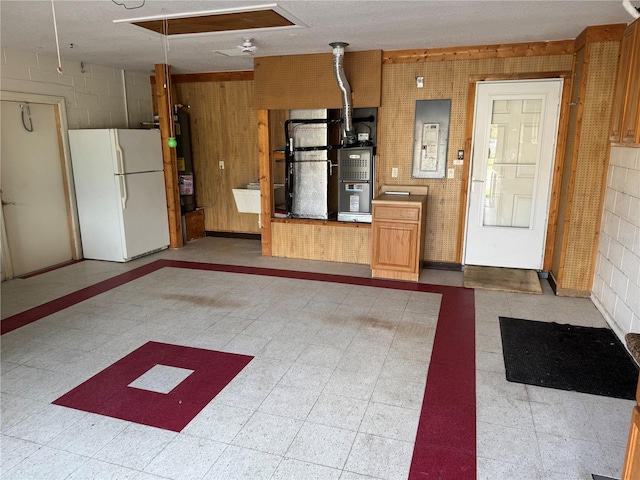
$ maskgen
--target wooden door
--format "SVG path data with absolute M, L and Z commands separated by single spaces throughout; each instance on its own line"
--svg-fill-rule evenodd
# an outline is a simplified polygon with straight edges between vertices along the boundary
M 3 213 L 9 256 L 14 277 L 72 260 L 72 247 L 69 206 L 63 175 L 61 154 L 56 119 L 56 109 L 53 105 L 2 100 L 1 105 L 1 134 L 2 139 L 0 163 Z

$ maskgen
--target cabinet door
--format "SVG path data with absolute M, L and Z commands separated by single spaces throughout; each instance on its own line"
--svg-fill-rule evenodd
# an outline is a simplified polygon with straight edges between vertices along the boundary
M 399 271 L 415 272 L 417 267 L 417 260 L 418 224 L 399 223 L 389 222 L 375 222 L 373 231 L 372 246 L 373 244 L 372 265 L 372 269 L 391 269 Z
M 640 42 L 640 24 L 637 20 L 634 24 L 629 27 L 631 30 L 630 38 L 631 46 L 630 58 L 628 60 L 628 67 L 630 71 L 629 82 L 627 88 L 626 102 L 622 133 L 622 143 L 640 143 Z
M 610 140 L 617 143 L 622 141 L 623 132 L 624 126 L 623 126 L 626 108 L 628 104 L 629 90 L 629 82 L 631 74 L 630 61 L 632 57 L 633 49 L 633 30 L 631 26 L 625 30 L 621 45 L 620 57 L 618 67 L 616 89 L 613 108 L 613 115 L 612 128 Z
M 633 410 L 626 455 L 621 480 L 631 480 L 640 478 L 640 407 L 636 406 Z

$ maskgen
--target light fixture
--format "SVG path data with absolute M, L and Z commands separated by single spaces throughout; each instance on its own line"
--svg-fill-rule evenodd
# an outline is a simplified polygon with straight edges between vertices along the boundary
M 252 55 L 256 52 L 257 48 L 252 42 L 253 42 L 253 38 L 245 37 L 243 38 L 243 42 L 242 44 L 237 46 L 241 53 L 248 53 L 248 54 Z

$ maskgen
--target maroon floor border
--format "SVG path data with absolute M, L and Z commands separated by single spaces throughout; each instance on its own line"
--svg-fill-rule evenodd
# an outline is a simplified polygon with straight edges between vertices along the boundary
M 340 275 L 221 264 L 172 260 L 158 260 L 4 319 L 0 325 L 0 336 L 52 314 L 165 267 L 204 270 L 309 280 L 442 294 L 441 304 L 411 466 L 409 480 L 424 479 L 441 479 L 474 480 L 476 476 L 476 413 L 475 382 L 475 321 L 474 290 L 461 287 L 444 286 Z

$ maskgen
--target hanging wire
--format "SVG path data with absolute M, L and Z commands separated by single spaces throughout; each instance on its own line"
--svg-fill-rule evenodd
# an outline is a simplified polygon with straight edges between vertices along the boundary
M 163 9 L 165 16 L 163 19 L 163 36 L 164 62 L 164 66 L 165 80 L 164 87 L 167 91 L 168 106 L 170 133 L 170 137 L 173 138 L 175 137 L 173 116 L 172 101 L 172 97 L 171 92 L 169 86 L 170 82 L 169 80 L 170 70 L 168 62 L 169 43 L 168 30 L 169 30 L 168 21 L 166 14 Z
M 145 4 L 146 0 L 142 0 L 142 2 L 140 5 L 132 7 L 128 7 L 124 2 L 117 2 L 116 0 L 112 0 L 113 3 L 119 6 L 121 6 L 125 8 L 127 10 L 134 10 L 140 8 L 142 8 Z
M 63 74 L 62 69 L 60 54 L 59 41 L 58 34 L 56 17 L 55 12 L 54 0 L 51 0 L 52 11 L 53 17 L 54 30 L 55 34 L 56 45 L 58 64 L 57 69 L 56 69 L 59 74 Z
M 22 123 L 25 130 L 30 133 L 34 131 L 31 117 L 30 108 L 28 103 L 21 103 L 20 106 Z M 27 118 L 29 125 L 30 126 L 27 126 L 25 118 L 25 113 L 26 111 Z

